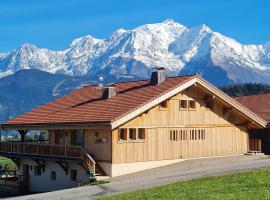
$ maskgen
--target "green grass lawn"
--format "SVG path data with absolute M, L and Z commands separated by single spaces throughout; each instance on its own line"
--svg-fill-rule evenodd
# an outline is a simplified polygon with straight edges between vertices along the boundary
M 179 182 L 165 186 L 157 187 L 149 189 L 145 189 L 134 192 L 99 198 L 103 200 L 140 199 L 144 200 L 149 199 L 189 199 L 199 200 L 212 199 L 224 200 L 231 199 L 239 199 L 244 200 L 248 199 L 253 200 L 270 199 L 270 169 L 263 169 L 254 171 L 235 174 L 222 176 L 218 177 L 209 177 L 197 179 L 189 181 Z

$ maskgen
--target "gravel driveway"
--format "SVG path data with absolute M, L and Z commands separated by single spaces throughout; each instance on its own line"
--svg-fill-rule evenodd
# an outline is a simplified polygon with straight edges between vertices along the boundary
M 79 200 L 90 199 L 98 196 L 107 195 L 125 192 L 138 190 L 138 189 L 162 185 L 179 181 L 192 179 L 200 177 L 221 175 L 235 172 L 251 170 L 253 169 L 270 167 L 270 156 L 252 156 L 245 155 L 241 156 L 219 157 L 212 158 L 196 159 L 183 161 L 178 163 L 166 166 L 132 174 L 119 177 L 112 178 L 110 183 L 93 186 L 85 186 L 77 188 L 68 189 L 52 192 L 37 194 L 14 198 L 9 199 L 32 200 L 48 199 L 53 200 Z

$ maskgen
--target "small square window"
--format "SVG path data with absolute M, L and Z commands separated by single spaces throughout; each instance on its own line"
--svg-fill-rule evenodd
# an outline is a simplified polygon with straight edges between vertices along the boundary
M 39 166 L 35 166 L 34 169 L 34 175 L 37 176 L 41 176 L 41 167 Z
M 190 100 L 189 103 L 189 108 L 192 109 L 196 109 L 196 102 L 194 100 Z
M 188 105 L 187 104 L 187 100 L 180 100 L 180 110 L 186 110 Z
M 73 181 L 77 181 L 77 171 L 78 170 L 72 169 L 70 171 L 70 180 Z
M 119 129 L 119 141 L 123 140 L 127 140 L 127 129 L 125 128 L 121 128 L 123 129 Z
M 136 129 L 134 128 L 130 128 L 129 131 L 129 138 L 127 139 L 132 140 L 136 140 Z
M 168 107 L 168 102 L 166 101 L 164 101 L 160 103 L 160 108 L 163 108 L 164 109 Z
M 145 140 L 145 129 L 143 128 L 139 128 L 138 131 L 138 139 L 141 140 Z
M 51 171 L 51 180 L 56 180 L 56 172 L 55 171 Z

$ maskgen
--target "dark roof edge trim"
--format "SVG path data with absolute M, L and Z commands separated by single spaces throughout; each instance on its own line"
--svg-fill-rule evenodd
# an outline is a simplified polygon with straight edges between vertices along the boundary
M 90 122 L 83 122 L 73 123 L 67 122 L 69 123 L 47 123 L 29 124 L 1 124 L 0 127 L 1 130 L 19 130 L 21 129 L 26 130 L 24 129 L 33 130 L 49 129 L 66 128 L 64 127 L 68 128 L 75 127 L 73 128 L 80 127 L 101 127 L 105 127 L 111 129 L 111 122 L 94 122 L 88 123 Z

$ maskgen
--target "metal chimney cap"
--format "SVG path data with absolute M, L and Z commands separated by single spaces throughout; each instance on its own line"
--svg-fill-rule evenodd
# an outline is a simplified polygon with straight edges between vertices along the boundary
M 107 85 L 110 87 L 115 87 L 117 85 L 115 83 L 111 83 Z

